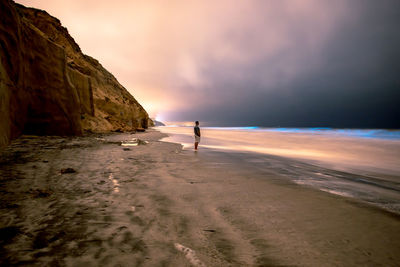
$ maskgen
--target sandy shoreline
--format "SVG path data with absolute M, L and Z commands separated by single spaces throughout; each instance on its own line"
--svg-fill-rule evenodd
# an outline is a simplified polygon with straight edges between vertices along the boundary
M 0 153 L 1 198 L 0 221 L 1 233 L 0 264 L 71 266 L 249 266 L 393 266 L 400 264 L 400 220 L 398 216 L 358 202 L 295 184 L 272 169 L 256 167 L 257 157 L 245 162 L 241 155 L 201 150 L 197 153 L 182 149 L 179 144 L 160 142 L 161 133 L 152 130 L 142 134 L 117 134 L 76 138 L 47 138 L 27 137 L 19 139 Z M 134 139 L 146 141 L 137 146 L 120 146 L 119 142 Z M 62 174 L 60 169 L 73 168 L 76 172 Z

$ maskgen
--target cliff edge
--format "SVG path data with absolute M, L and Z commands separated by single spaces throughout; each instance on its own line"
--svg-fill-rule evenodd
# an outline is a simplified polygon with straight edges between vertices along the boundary
M 78 45 L 58 19 L 41 10 L 25 7 L 10 0 L 1 0 L 0 5 L 1 14 L 0 22 L 0 147 L 6 145 L 13 139 L 22 134 L 55 135 L 80 135 L 84 132 L 130 131 L 139 128 L 147 128 L 152 122 L 144 109 L 126 89 L 95 59 L 82 53 Z

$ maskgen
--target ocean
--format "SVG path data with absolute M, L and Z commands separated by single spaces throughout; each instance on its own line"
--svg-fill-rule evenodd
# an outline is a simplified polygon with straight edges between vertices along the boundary
M 224 153 L 228 156 L 235 154 L 249 166 L 274 172 L 296 183 L 346 197 L 355 198 L 382 208 L 386 210 L 400 214 L 400 130 L 366 129 L 296 128 L 229 127 L 201 127 L 202 135 L 198 153 L 210 153 L 215 152 Z M 160 131 L 169 135 L 164 141 L 181 143 L 184 150 L 193 150 L 193 127 L 166 126 L 155 128 Z

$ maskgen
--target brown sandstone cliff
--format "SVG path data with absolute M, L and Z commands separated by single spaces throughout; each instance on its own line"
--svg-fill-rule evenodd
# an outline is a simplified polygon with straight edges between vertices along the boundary
M 0 0 L 0 7 L 1 12 L 0 21 L 0 147 L 4 145 L 21 134 L 70 135 L 81 135 L 84 131 L 103 132 L 118 130 L 134 130 L 139 127 L 146 128 L 151 122 L 146 111 L 122 85 L 96 60 L 82 53 L 79 47 L 58 20 L 44 11 L 25 7 L 8 0 Z

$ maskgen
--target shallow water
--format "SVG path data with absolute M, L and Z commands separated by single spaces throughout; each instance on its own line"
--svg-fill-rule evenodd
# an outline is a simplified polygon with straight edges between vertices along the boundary
M 240 128 L 211 128 L 203 127 L 199 153 L 204 153 L 212 151 L 225 152 L 231 155 L 235 154 L 238 164 L 249 164 L 259 169 L 267 171 L 273 171 L 287 177 L 296 183 L 314 187 L 324 191 L 348 197 L 353 197 L 400 214 L 400 138 L 399 131 L 373 130 L 354 130 L 312 129 L 256 128 L 252 127 Z M 170 135 L 162 141 L 181 143 L 188 150 L 193 149 L 193 127 L 158 127 L 157 129 Z

